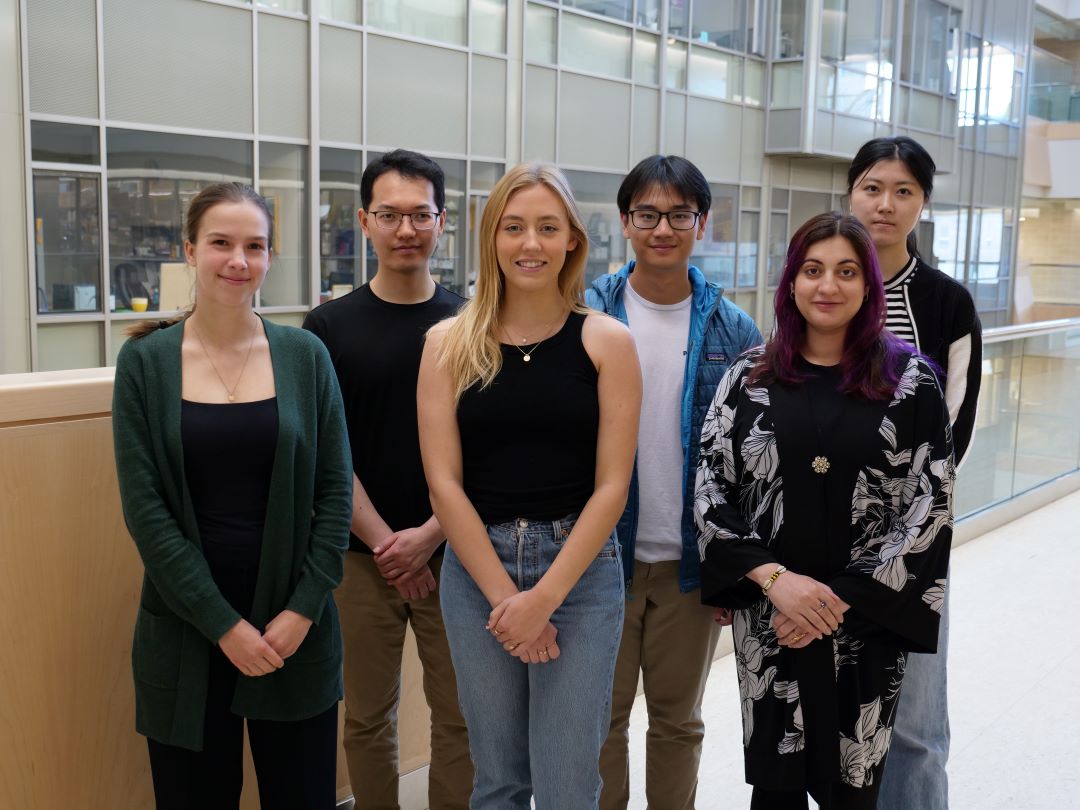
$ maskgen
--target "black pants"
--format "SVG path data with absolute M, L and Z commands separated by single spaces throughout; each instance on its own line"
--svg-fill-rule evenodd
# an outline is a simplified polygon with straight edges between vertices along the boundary
M 878 786 L 874 786 L 858 789 L 837 781 L 824 789 L 810 788 L 809 793 L 822 810 L 874 810 L 877 804 Z M 783 791 L 773 791 L 754 786 L 750 810 L 809 810 L 807 790 Z
M 236 810 L 239 805 L 243 780 L 243 719 L 229 711 L 238 672 L 218 648 L 211 652 L 210 676 L 205 720 L 204 749 L 198 752 L 150 740 L 148 744 L 157 810 Z M 333 810 L 336 804 L 336 775 L 338 708 L 335 704 L 320 715 L 302 721 L 282 722 L 247 719 L 247 726 L 257 778 L 262 810 Z

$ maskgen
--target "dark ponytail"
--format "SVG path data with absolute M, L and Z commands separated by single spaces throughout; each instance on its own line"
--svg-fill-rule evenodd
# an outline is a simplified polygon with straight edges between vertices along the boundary
M 933 178 L 936 171 L 936 164 L 924 147 L 912 138 L 905 136 L 894 136 L 873 139 L 862 146 L 850 164 L 847 177 L 847 189 L 849 198 L 856 183 L 877 163 L 884 160 L 899 160 L 905 165 L 923 191 L 925 200 L 929 202 L 933 189 Z M 910 255 L 921 258 L 914 229 L 907 237 L 907 250 Z
M 273 215 L 268 202 L 250 185 L 237 182 L 213 183 L 202 189 L 189 203 L 185 217 L 183 231 L 184 240 L 193 244 L 197 242 L 199 227 L 206 212 L 218 204 L 251 202 L 259 208 L 266 218 L 268 230 L 268 245 L 273 245 Z M 137 339 L 185 320 L 194 310 L 194 303 L 190 310 L 168 319 L 138 321 L 125 331 L 127 337 Z

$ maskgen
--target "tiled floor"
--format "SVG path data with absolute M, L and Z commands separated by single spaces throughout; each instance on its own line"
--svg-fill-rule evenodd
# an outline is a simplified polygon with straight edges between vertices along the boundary
M 952 566 L 950 676 L 949 689 L 953 738 L 950 764 L 951 810 L 1080 810 L 1080 491 L 955 549 Z M 698 810 L 734 810 L 749 806 L 749 788 L 743 783 L 740 720 L 733 656 L 726 656 L 715 663 L 704 702 L 707 729 L 700 775 Z M 643 743 L 647 721 L 642 697 L 637 701 L 631 723 L 632 810 L 645 809 Z

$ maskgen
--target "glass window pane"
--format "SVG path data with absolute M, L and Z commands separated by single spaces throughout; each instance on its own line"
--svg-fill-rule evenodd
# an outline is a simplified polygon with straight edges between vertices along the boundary
M 787 233 L 788 217 L 786 213 L 771 213 L 770 218 L 768 244 L 769 244 L 767 284 L 771 288 L 775 287 L 779 282 L 782 272 L 787 249 L 788 239 Z
M 388 31 L 460 45 L 466 45 L 467 0 L 440 0 L 436 3 L 425 0 L 368 0 L 368 25 Z
M 687 46 L 685 42 L 678 41 L 669 41 L 666 46 L 667 50 L 667 67 L 666 86 L 670 89 L 686 89 Z
M 748 4 L 742 0 L 712 0 L 706 3 L 699 2 L 695 4 L 693 18 L 693 37 L 695 41 L 709 42 L 715 45 L 734 50 L 743 51 L 745 43 L 745 16 Z
M 319 247 L 320 259 L 320 303 L 346 294 L 363 282 L 360 262 L 362 235 L 357 216 L 360 205 L 360 181 L 362 173 L 362 157 L 359 151 L 323 148 L 320 153 Z
M 31 138 L 32 160 L 36 161 L 95 165 L 100 163 L 99 136 L 99 129 L 93 126 L 75 125 L 41 121 L 31 121 Z
M 564 6 L 575 8 L 595 14 L 606 16 L 619 20 L 627 21 L 631 19 L 633 0 L 561 0 Z
M 878 80 L 874 77 L 861 72 L 839 69 L 836 75 L 835 96 L 834 107 L 836 111 L 867 118 L 872 118 L 876 117 L 878 100 L 877 89 Z
M 691 92 L 715 97 L 727 100 L 736 100 L 742 97 L 741 77 L 742 57 L 697 47 L 692 47 L 690 54 L 689 87 Z
M 744 85 L 742 95 L 742 100 L 746 105 L 762 107 L 765 96 L 765 63 L 759 59 L 747 58 L 744 64 Z
M 674 36 L 686 37 L 689 33 L 689 0 L 668 0 L 669 8 L 668 12 L 669 16 L 668 21 L 668 33 Z
M 359 25 L 363 23 L 362 13 L 363 0 L 320 0 L 320 18 L 327 20 Z
M 89 323 L 39 324 L 37 328 L 38 343 L 37 347 L 38 361 L 36 371 L 46 371 L 100 367 L 103 362 L 103 323 L 99 322 Z
M 566 171 L 569 180 L 588 232 L 590 243 L 589 259 L 586 268 L 586 286 L 598 276 L 618 270 L 627 261 L 626 241 L 622 234 L 622 226 L 616 202 L 616 194 L 622 179 L 621 175 L 575 171 Z
M 473 161 L 471 165 L 471 178 L 470 182 L 471 190 L 478 191 L 489 191 L 503 174 L 505 170 L 504 164 Z
M 803 100 L 803 62 L 788 62 L 774 63 L 772 67 L 772 85 L 771 108 L 797 108 L 802 106 Z
M 560 49 L 560 63 L 566 67 L 596 73 L 629 79 L 631 40 L 630 28 L 610 24 L 590 18 L 570 13 L 563 13 L 562 18 Z
M 149 297 L 149 311 L 157 310 L 162 264 L 183 263 L 182 217 L 188 203 L 202 187 L 214 182 L 233 181 L 252 183 L 252 143 L 248 141 L 113 129 L 108 129 L 107 136 L 109 221 L 108 232 L 112 285 L 110 308 L 114 311 L 131 309 L 131 297 Z
M 740 223 L 738 249 L 738 261 L 737 284 L 738 288 L 755 288 L 757 281 L 757 273 L 758 247 L 760 235 L 760 213 L 743 211 L 740 217 Z
M 634 34 L 634 60 L 633 77 L 636 82 L 655 85 L 659 84 L 658 59 L 659 38 L 657 36 L 638 31 Z
M 697 266 L 708 279 L 717 282 L 727 290 L 735 286 L 736 236 L 736 226 L 738 187 L 733 185 L 710 184 L 712 195 L 712 207 L 702 240 L 695 243 L 691 263 Z
M 480 50 L 498 53 L 506 53 L 506 0 L 472 0 L 472 26 L 471 47 L 475 50 Z
M 35 172 L 33 179 L 35 239 L 34 246 L 37 281 L 37 312 L 101 311 L 100 189 L 98 176 L 65 175 Z
M 257 5 L 261 7 L 275 10 L 302 13 L 307 13 L 307 0 L 258 0 Z
M 638 26 L 646 27 L 655 30 L 659 30 L 661 0 L 637 0 L 635 21 Z
M 813 217 L 829 211 L 831 207 L 831 199 L 829 193 L 794 190 L 791 192 L 790 213 L 790 225 L 792 233 Z
M 905 9 L 902 45 L 901 78 L 918 86 L 940 93 L 945 93 L 945 59 L 949 44 L 949 15 L 947 7 L 935 0 L 918 0 L 916 10 L 914 1 Z
M 556 64 L 556 35 L 557 13 L 554 9 L 530 3 L 527 8 L 526 31 L 526 56 L 527 60 L 549 64 Z
M 941 127 L 941 97 L 915 90 L 911 90 L 908 115 L 908 122 L 911 126 L 932 131 L 939 131 Z
M 308 207 L 306 197 L 307 147 L 288 144 L 260 143 L 260 178 L 259 191 L 269 202 L 274 219 L 273 254 L 272 266 L 260 291 L 259 306 L 303 305 L 309 303 L 308 244 Z
M 805 0 L 779 0 L 780 10 L 776 33 L 777 37 L 775 51 L 775 57 L 780 59 L 795 58 L 801 58 L 804 54 L 804 36 L 806 12 L 805 7 Z
M 757 187 L 751 187 L 747 186 L 742 188 L 741 195 L 741 207 L 756 209 L 761 207 L 761 189 Z

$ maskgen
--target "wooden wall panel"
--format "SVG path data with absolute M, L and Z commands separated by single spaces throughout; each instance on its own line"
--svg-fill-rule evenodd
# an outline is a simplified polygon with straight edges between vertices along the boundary
M 150 810 L 153 800 L 145 740 L 134 731 L 134 699 L 130 658 L 131 639 L 142 575 L 141 561 L 123 523 L 113 460 L 111 420 L 107 415 L 111 383 L 103 369 L 50 375 L 0 375 L 0 808 L 26 810 Z M 421 672 L 411 632 L 406 641 L 400 720 L 402 773 L 424 767 L 429 760 L 428 711 L 421 687 Z M 257 785 L 247 753 L 242 810 L 258 809 Z M 338 795 L 340 800 L 351 795 L 343 757 L 339 748 Z

